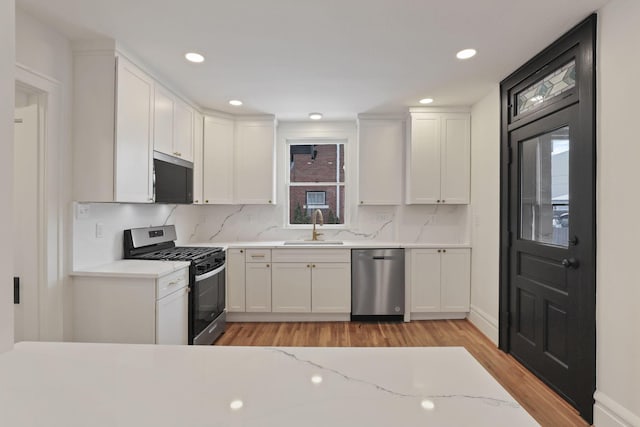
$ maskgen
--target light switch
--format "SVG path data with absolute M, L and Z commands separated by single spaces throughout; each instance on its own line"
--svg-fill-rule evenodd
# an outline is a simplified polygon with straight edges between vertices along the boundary
M 96 231 L 95 229 L 96 238 L 101 239 L 99 238 L 103 238 L 104 234 L 103 233 L 104 224 L 100 222 L 96 223 Z

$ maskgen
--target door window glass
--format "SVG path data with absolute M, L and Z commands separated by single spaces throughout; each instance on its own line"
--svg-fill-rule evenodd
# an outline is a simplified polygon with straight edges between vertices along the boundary
M 517 114 L 521 114 L 537 108 L 543 104 L 548 100 L 557 96 L 575 87 L 576 83 L 576 65 L 575 60 L 573 60 L 553 72 L 517 94 Z
M 520 238 L 547 244 L 563 246 L 568 246 L 569 218 L 569 158 L 570 152 L 569 127 L 563 127 L 551 132 L 520 142 L 520 183 L 521 187 L 520 196 Z

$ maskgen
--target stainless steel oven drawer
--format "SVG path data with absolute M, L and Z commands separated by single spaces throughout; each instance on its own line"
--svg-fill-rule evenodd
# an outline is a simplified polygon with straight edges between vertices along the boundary
M 224 332 L 226 325 L 226 311 L 223 311 L 214 321 L 197 336 L 194 338 L 193 343 L 195 345 L 210 345 Z

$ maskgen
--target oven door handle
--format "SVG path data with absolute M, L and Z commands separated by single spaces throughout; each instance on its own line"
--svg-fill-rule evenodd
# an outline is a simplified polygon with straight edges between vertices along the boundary
M 198 276 L 195 276 L 195 280 L 196 282 L 204 280 L 209 278 L 225 270 L 226 266 L 227 265 L 222 265 L 222 266 L 216 269 Z

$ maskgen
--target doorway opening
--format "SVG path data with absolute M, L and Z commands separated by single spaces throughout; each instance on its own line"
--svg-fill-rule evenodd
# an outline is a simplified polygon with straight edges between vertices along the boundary
M 512 355 L 577 409 L 588 422 L 592 422 L 595 385 L 595 234 L 595 57 L 596 15 L 592 15 L 511 75 L 501 82 L 501 147 L 500 348 Z
M 42 152 L 44 116 L 44 94 L 24 84 L 16 83 L 15 96 L 14 137 L 13 225 L 14 261 L 14 342 L 40 340 L 40 288 L 43 282 L 42 263 L 43 208 L 42 197 L 43 192 L 42 173 Z

